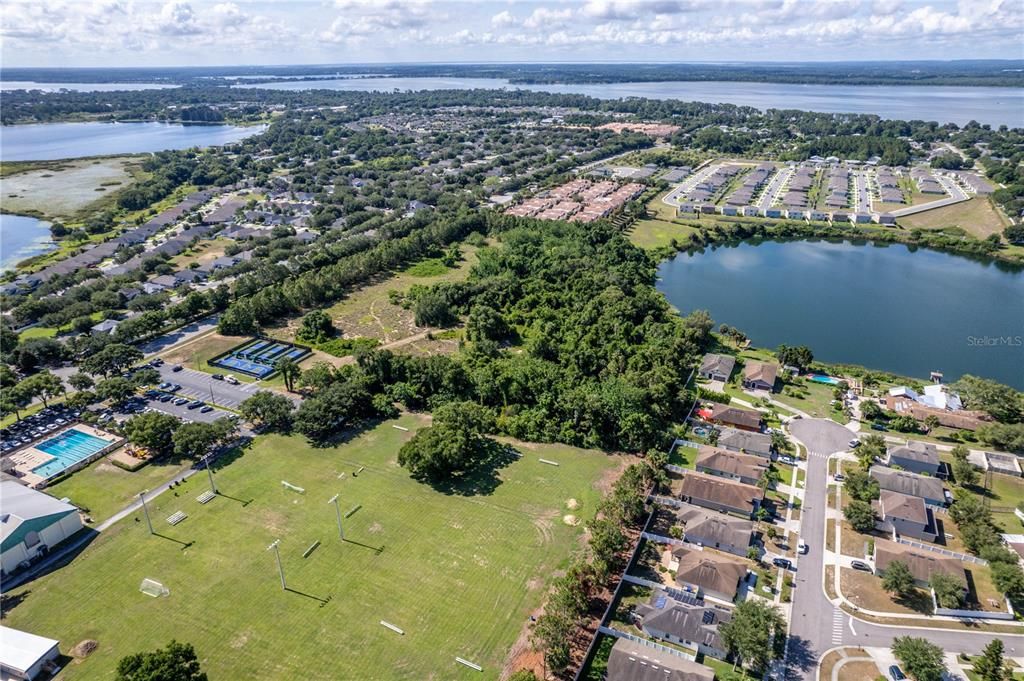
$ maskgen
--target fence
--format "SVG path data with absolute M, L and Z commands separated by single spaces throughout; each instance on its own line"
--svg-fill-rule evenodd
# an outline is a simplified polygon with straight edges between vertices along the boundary
M 895 536 L 895 542 L 948 556 L 963 561 L 967 561 L 985 566 L 989 565 L 988 561 L 972 555 L 959 553 L 931 545 L 925 544 L 907 539 L 901 536 Z

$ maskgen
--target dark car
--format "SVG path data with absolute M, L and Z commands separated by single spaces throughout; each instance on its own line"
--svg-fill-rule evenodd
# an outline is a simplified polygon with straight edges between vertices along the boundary
M 888 670 L 890 678 L 894 681 L 902 681 L 906 678 L 902 671 L 897 665 L 891 665 Z
M 871 426 L 872 429 L 878 431 L 885 431 L 888 429 L 887 428 L 884 424 L 880 423 L 872 423 Z
M 862 561 L 856 560 L 851 561 L 851 567 L 855 570 L 870 572 L 872 571 L 870 565 Z
M 204 405 L 200 410 L 201 413 L 208 413 L 213 411 L 214 409 L 212 406 L 208 405 Z
M 178 364 L 171 367 L 172 372 L 177 372 L 182 371 L 183 368 L 182 365 Z
M 173 397 L 171 394 L 165 393 L 158 398 L 160 402 L 165 403 L 170 401 Z
M 204 406 L 204 402 L 203 402 L 199 400 L 191 401 L 188 405 L 188 409 L 195 409 Z
M 221 374 L 212 374 L 212 379 L 217 380 L 224 380 L 224 376 Z
M 777 557 L 772 560 L 773 565 L 787 570 L 792 568 L 792 561 L 786 558 Z
M 150 365 L 154 367 L 159 367 L 163 365 L 164 364 L 164 360 L 160 358 L 156 358 L 156 359 L 151 360 Z

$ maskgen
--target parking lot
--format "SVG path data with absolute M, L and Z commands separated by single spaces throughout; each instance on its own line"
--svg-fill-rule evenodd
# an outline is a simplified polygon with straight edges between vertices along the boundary
M 202 422 L 210 423 L 221 417 L 231 416 L 231 413 L 221 409 L 214 408 L 210 411 L 204 412 L 199 408 L 189 409 L 187 404 L 181 405 L 176 405 L 173 400 L 164 402 L 156 398 L 146 398 L 145 401 L 146 406 L 154 410 L 175 416 L 185 421 Z
M 234 409 L 242 402 L 250 397 L 259 390 L 258 385 L 253 383 L 242 383 L 238 385 L 234 385 L 224 380 L 216 380 L 209 374 L 196 370 L 185 368 L 175 371 L 173 366 L 166 364 L 157 368 L 163 381 L 182 386 L 179 390 L 175 391 L 178 395 L 192 399 L 197 399 Z

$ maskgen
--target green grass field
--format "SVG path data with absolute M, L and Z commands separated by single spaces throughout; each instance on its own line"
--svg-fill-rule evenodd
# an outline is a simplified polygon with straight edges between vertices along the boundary
M 127 517 L 96 540 L 66 568 L 14 590 L 6 625 L 59 639 L 65 651 L 87 638 L 98 640 L 99 648 L 83 662 L 68 665 L 63 679 L 110 679 L 119 657 L 164 645 L 173 638 L 193 643 L 210 679 L 495 679 L 531 613 L 542 603 L 547 580 L 567 563 L 584 529 L 563 523 L 565 513 L 590 518 L 600 495 L 598 484 L 620 461 L 603 453 L 553 445 L 520 445 L 523 457 L 498 470 L 498 483 L 491 493 L 468 496 L 443 493 L 409 478 L 395 461 L 399 447 L 423 421 L 415 416 L 402 416 L 336 447 L 314 449 L 298 437 L 266 436 L 215 473 L 223 496 L 201 506 L 194 498 L 206 487 L 206 475 L 196 475 L 182 486 L 153 500 L 149 508 L 159 536 L 149 536 L 144 523 Z M 343 512 L 358 505 L 360 509 L 345 521 L 346 543 L 338 539 L 335 514 L 327 499 L 340 492 Z M 172 591 L 168 598 L 152 598 L 137 591 L 143 577 L 161 581 Z M 282 591 L 269 543 L 278 538 L 290 591 Z M 190 517 L 174 528 L 163 520 L 179 509 Z M 456 664 L 455 655 L 482 664 L 483 674 Z M 305 495 L 284 490 L 281 479 L 305 488 Z M 379 625 L 384 619 L 405 630 L 402 637 Z M 317 539 L 323 544 L 304 560 L 301 554 Z M 559 468 L 539 463 L 539 456 L 560 462 Z M 570 498 L 578 503 L 576 510 L 566 510 Z

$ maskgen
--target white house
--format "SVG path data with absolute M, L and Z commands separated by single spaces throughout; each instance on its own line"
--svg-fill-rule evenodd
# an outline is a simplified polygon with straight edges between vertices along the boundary
M 932 407 L 953 411 L 961 410 L 963 406 L 961 399 L 956 393 L 949 391 L 947 386 L 940 384 L 930 384 L 924 387 L 924 395 L 919 397 L 917 401 Z
M 10 574 L 25 562 L 46 554 L 54 547 L 73 535 L 83 527 L 77 508 L 42 492 L 27 487 L 14 480 L 3 480 L 0 485 L 0 567 L 4 575 Z

